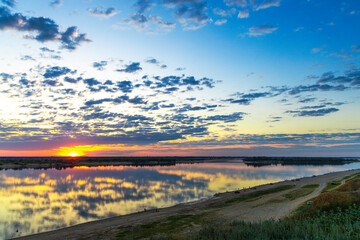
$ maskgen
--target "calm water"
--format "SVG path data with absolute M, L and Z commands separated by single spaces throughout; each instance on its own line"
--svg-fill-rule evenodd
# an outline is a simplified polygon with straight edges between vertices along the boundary
M 82 167 L 60 170 L 53 169 L 45 170 L 14 170 L 0 171 L 0 239 L 46 231 L 103 218 L 140 211 L 147 209 L 174 205 L 178 203 L 192 201 L 213 196 L 216 192 L 221 192 L 299 177 L 308 176 L 349 169 L 360 168 L 360 163 L 355 163 L 339 166 L 278 166 L 253 167 L 247 166 L 240 162 L 226 163 L 179 164 L 174 166 L 136 167 L 125 166 L 113 167 Z

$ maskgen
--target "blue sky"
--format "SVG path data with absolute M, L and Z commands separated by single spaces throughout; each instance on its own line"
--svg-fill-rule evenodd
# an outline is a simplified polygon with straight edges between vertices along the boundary
M 48 1 L 0 0 L 0 42 L 1 46 L 0 93 L 4 103 L 0 108 L 0 155 L 65 155 L 74 151 L 81 155 L 272 155 L 360 156 L 360 101 L 359 97 L 360 77 L 359 61 L 360 45 L 360 5 L 358 1 L 274 0 L 259 1 L 253 0 L 158 0 L 121 1 L 69 0 Z

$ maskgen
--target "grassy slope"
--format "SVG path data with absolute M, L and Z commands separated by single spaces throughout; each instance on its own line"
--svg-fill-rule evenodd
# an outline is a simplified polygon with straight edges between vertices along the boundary
M 354 175 L 345 179 L 347 183 L 333 191 L 322 192 L 314 201 L 313 205 L 309 206 L 305 205 L 292 217 L 277 221 L 271 220 L 262 222 L 252 223 L 237 221 L 225 226 L 209 226 L 202 228 L 199 232 L 187 237 L 187 239 L 197 240 L 208 239 L 218 240 L 233 239 L 360 239 L 360 200 L 359 196 L 360 186 L 360 175 Z M 296 189 L 291 195 L 289 192 L 289 199 L 299 195 Z M 311 189 L 312 187 L 308 186 L 303 189 Z

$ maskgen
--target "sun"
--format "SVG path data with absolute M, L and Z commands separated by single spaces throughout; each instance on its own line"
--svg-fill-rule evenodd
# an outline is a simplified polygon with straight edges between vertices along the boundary
M 71 152 L 67 154 L 69 155 L 67 156 L 73 157 L 77 157 L 80 155 L 76 152 Z

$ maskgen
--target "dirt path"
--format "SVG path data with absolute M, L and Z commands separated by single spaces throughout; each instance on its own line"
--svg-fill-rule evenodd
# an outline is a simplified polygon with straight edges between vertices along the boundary
M 289 215 L 306 201 L 317 196 L 321 192 L 328 182 L 341 180 L 345 177 L 354 174 L 359 170 L 350 170 L 341 172 L 331 173 L 314 177 L 309 177 L 291 181 L 289 180 L 277 183 L 259 186 L 254 189 L 241 190 L 240 193 L 229 192 L 220 194 L 212 198 L 196 202 L 180 204 L 172 207 L 165 208 L 121 216 L 106 219 L 77 225 L 70 227 L 48 232 L 23 237 L 20 239 L 36 239 L 40 240 L 57 239 L 63 240 L 68 239 L 111 239 L 116 237 L 119 232 L 124 231 L 134 231 L 134 227 L 141 226 L 145 224 L 151 224 L 166 222 L 169 217 L 176 216 L 183 216 L 184 214 L 200 216 L 207 216 L 203 219 L 212 224 L 220 224 L 226 222 L 235 220 L 256 221 L 270 219 L 278 219 Z M 310 195 L 300 197 L 292 201 L 286 199 L 283 195 L 309 184 L 320 184 Z M 245 197 L 258 191 L 269 190 L 279 187 L 293 185 L 291 189 L 263 195 L 262 196 L 244 201 L 237 201 L 227 204 L 230 201 Z M 182 232 L 196 229 L 198 226 L 192 226 L 191 229 L 181 229 Z

